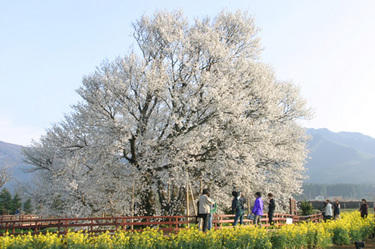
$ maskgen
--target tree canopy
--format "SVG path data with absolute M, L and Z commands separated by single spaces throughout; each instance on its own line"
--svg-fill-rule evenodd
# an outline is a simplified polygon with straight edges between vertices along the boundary
M 232 189 L 240 189 L 248 196 L 257 191 L 272 191 L 282 205 L 292 195 L 300 192 L 304 170 L 303 165 L 306 155 L 305 132 L 296 121 L 307 117 L 309 113 L 295 86 L 291 83 L 278 81 L 271 68 L 260 61 L 260 43 L 253 19 L 243 12 L 222 12 L 214 18 L 196 19 L 192 22 L 178 12 L 158 12 L 152 17 L 144 16 L 133 24 L 137 49 L 111 62 L 105 62 L 93 73 L 85 77 L 78 91 L 83 100 L 74 106 L 74 111 L 46 132 L 39 142 L 24 150 L 27 161 L 40 171 L 40 187 L 37 195 L 46 211 L 53 212 L 52 208 L 73 215 L 93 215 L 101 213 L 120 214 L 131 214 L 133 187 L 136 214 L 170 214 L 183 213 L 186 183 L 190 182 L 197 195 L 200 182 L 211 189 L 212 196 L 223 206 L 229 205 Z
M 0 189 L 9 179 L 9 175 L 7 171 L 7 168 L 3 167 L 1 167 L 0 170 Z
M 9 215 L 20 214 L 22 205 L 20 196 L 16 193 L 15 193 L 12 198 L 12 194 L 5 188 L 3 188 L 0 193 L 0 215 Z M 32 200 L 28 199 L 28 207 L 27 211 L 24 207 L 23 211 L 26 213 L 30 213 L 31 211 L 31 201 Z

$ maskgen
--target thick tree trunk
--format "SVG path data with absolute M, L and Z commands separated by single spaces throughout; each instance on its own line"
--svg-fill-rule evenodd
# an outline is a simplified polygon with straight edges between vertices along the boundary
M 164 215 L 183 215 L 185 212 L 185 201 L 186 203 L 185 193 L 186 191 L 184 187 L 178 186 L 174 184 L 170 184 L 168 188 L 160 181 L 158 181 L 158 199 L 161 209 L 161 214 Z
M 150 216 L 154 215 L 157 213 L 155 212 L 156 208 L 155 195 L 153 192 L 152 187 L 152 179 L 150 175 L 146 175 L 144 176 L 143 176 L 141 181 L 142 187 L 141 186 L 139 193 L 138 191 L 139 198 L 139 202 L 137 206 L 137 210 L 138 210 L 135 215 Z

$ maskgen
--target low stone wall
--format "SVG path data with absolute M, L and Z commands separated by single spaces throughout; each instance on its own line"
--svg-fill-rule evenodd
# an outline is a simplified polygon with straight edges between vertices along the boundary
M 359 209 L 361 202 L 362 201 L 341 201 L 340 204 L 342 209 Z M 314 209 L 322 209 L 322 208 L 324 205 L 324 201 L 310 201 Z M 373 208 L 374 206 L 374 202 L 368 202 L 369 208 Z M 332 202 L 333 204 L 333 201 Z

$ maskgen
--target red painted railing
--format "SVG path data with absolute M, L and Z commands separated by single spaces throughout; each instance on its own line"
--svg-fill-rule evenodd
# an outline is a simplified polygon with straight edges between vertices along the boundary
M 6 217 L 0 220 L 0 236 L 6 233 L 15 235 L 29 232 L 34 233 L 39 233 L 52 232 L 65 234 L 69 230 L 76 231 L 81 230 L 92 233 L 99 233 L 107 231 L 113 232 L 117 230 L 138 231 L 145 229 L 147 227 L 152 227 L 157 228 L 166 232 L 175 232 L 182 228 L 188 227 L 191 224 L 196 224 L 198 219 L 196 216 L 145 216 L 123 217 L 100 217 L 78 218 L 55 218 L 21 217 L 13 216 L 11 219 Z M 322 219 L 322 215 L 318 214 L 307 216 L 298 216 L 286 214 L 275 214 L 273 220 L 276 226 L 286 225 L 288 218 L 293 220 L 294 223 L 303 221 L 320 222 Z M 213 225 L 216 230 L 224 227 L 230 227 L 234 221 L 234 215 L 214 215 L 213 220 Z M 262 226 L 269 226 L 267 214 L 261 217 Z M 244 224 L 249 225 L 253 223 L 251 220 L 244 218 Z

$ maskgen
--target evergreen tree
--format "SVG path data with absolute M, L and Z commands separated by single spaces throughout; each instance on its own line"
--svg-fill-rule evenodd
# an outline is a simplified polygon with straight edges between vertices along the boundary
M 10 212 L 10 214 L 15 214 L 19 213 L 20 211 L 20 209 L 22 205 L 21 199 L 17 193 L 13 196 L 11 203 Z M 18 212 L 17 211 L 18 209 Z
M 10 211 L 12 204 L 12 197 L 9 191 L 5 188 L 0 192 L 0 214 L 2 215 L 11 213 L 10 212 Z
M 32 208 L 31 199 L 27 199 L 23 204 L 23 209 L 24 213 L 28 214 L 32 213 Z

